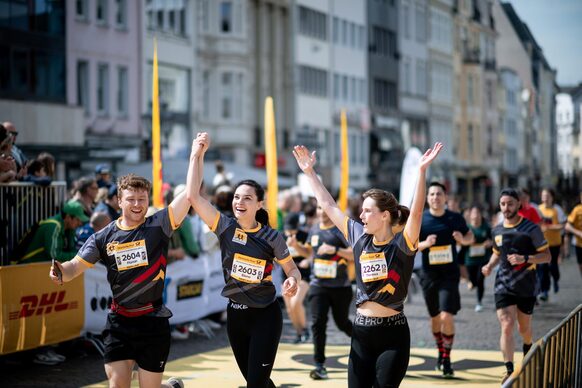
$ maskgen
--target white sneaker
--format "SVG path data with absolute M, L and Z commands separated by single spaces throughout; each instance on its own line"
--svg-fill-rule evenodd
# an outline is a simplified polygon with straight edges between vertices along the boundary
M 64 362 L 66 359 L 67 358 L 63 355 L 57 353 L 53 350 L 52 349 L 48 349 L 45 353 L 50 357 L 58 361 L 59 362 Z
M 171 338 L 177 340 L 185 340 L 189 338 L 189 334 L 188 331 L 183 332 L 175 328 L 171 332 Z
M 216 330 L 220 329 L 222 326 L 222 325 L 210 319 L 204 319 L 204 321 L 211 329 Z
M 481 312 L 483 309 L 482 305 L 480 304 L 476 304 L 475 308 L 475 312 Z
M 173 388 L 184 388 L 184 385 L 182 380 L 178 378 L 172 377 L 168 379 L 165 384 Z

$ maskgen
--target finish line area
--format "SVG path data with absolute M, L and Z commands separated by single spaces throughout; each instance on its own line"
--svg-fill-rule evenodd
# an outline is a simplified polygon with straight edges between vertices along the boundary
M 433 369 L 436 363 L 436 349 L 411 348 L 410 361 L 406 376 L 401 385 L 408 388 L 441 386 L 470 387 L 499 387 L 505 368 L 501 360 L 501 351 L 481 351 L 454 349 L 452 358 L 455 377 L 451 379 L 443 379 L 441 373 Z M 271 377 L 276 386 L 281 388 L 302 387 L 346 387 L 349 346 L 326 346 L 328 380 L 313 380 L 308 376 L 313 367 L 313 344 L 301 344 L 297 345 L 282 343 L 279 348 Z M 182 379 L 186 388 L 201 387 L 221 388 L 246 387 L 245 382 L 239 370 L 230 347 L 219 349 L 169 361 L 163 377 L 177 377 Z M 107 381 L 87 386 L 96 388 L 107 387 Z M 132 380 L 132 387 L 138 387 L 138 380 Z M 516 361 L 522 361 L 519 356 Z

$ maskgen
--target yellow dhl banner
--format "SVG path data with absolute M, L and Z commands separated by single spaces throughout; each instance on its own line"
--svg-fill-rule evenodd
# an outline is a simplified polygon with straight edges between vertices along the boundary
M 35 263 L 31 264 L 0 267 L 0 299 L 2 307 L 0 311 L 0 355 L 39 347 L 60 342 L 79 337 L 84 324 L 84 277 L 80 276 L 74 280 L 61 286 L 52 283 L 49 277 L 50 263 Z

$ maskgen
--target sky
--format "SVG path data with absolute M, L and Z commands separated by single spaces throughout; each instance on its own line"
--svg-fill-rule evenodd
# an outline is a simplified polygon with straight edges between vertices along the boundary
M 546 59 L 552 68 L 557 69 L 557 82 L 559 86 L 572 86 L 582 82 L 582 0 L 503 0 L 511 3 L 522 21 L 528 25 L 537 42 L 542 48 Z

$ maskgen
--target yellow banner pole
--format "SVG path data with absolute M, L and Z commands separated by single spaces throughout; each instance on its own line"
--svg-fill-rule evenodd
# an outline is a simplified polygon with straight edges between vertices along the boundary
M 159 101 L 158 78 L 158 70 L 157 47 L 156 39 L 154 37 L 153 71 L 152 82 L 152 121 L 151 125 L 152 129 L 152 160 L 153 206 L 157 208 L 162 208 L 164 205 L 162 191 L 163 176 L 162 173 L 161 148 L 160 139 L 160 118 Z
M 276 131 L 275 122 L 274 105 L 272 97 L 267 97 L 265 101 L 264 123 L 265 131 L 265 144 L 267 179 L 268 184 L 267 189 L 267 208 L 269 215 L 269 222 L 271 227 L 277 229 L 277 207 L 278 185 L 277 154 Z
M 346 115 L 345 109 L 341 109 L 341 176 L 339 196 L 339 206 L 341 210 L 345 212 L 347 208 L 348 200 L 349 174 L 349 159 L 348 136 L 347 120 Z

